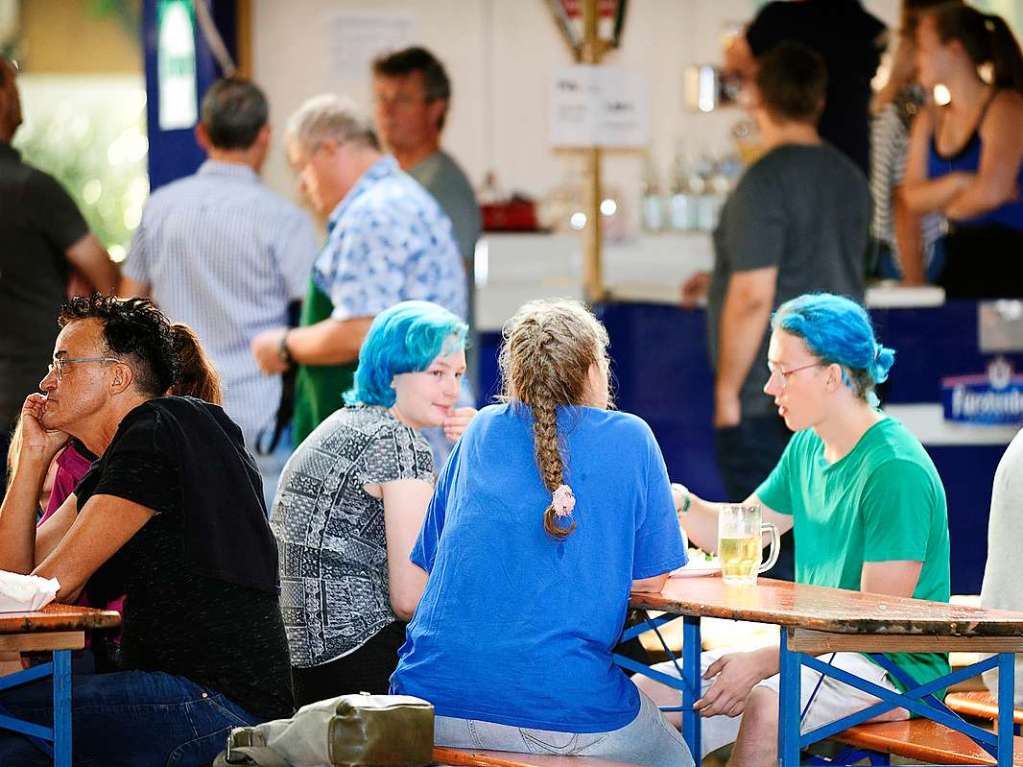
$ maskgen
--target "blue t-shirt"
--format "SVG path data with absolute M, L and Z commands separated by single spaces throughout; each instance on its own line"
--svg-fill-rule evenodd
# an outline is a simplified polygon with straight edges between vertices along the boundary
M 542 518 L 552 495 L 542 483 L 534 455 L 531 410 L 518 404 L 485 407 L 467 429 L 446 463 L 411 558 L 431 575 L 399 654 L 400 662 L 391 680 L 392 692 L 417 696 L 433 702 L 437 715 L 564 732 L 605 732 L 628 725 L 640 710 L 637 688 L 612 661 L 612 649 L 623 630 L 632 580 L 658 576 L 684 564 L 685 557 L 664 460 L 648 425 L 633 415 L 588 408 L 559 408 L 558 421 L 566 464 L 565 483 L 571 485 L 577 500 L 573 516 L 578 529 L 560 542 L 545 533 Z

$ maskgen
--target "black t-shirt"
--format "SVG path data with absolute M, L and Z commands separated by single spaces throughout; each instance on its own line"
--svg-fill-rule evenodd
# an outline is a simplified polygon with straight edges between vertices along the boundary
M 729 281 L 735 273 L 770 267 L 778 268 L 774 307 L 805 292 L 826 291 L 863 301 L 865 261 L 870 223 L 870 194 L 866 178 L 846 156 L 827 144 L 815 145 L 782 145 L 768 152 L 748 169 L 725 204 L 714 236 L 715 264 L 708 299 L 708 337 L 712 364 L 717 365 L 721 313 Z M 740 393 L 743 417 L 770 416 L 775 410 L 770 397 L 763 393 L 769 374 L 766 364 L 770 332 L 768 328 Z
M 64 189 L 50 176 L 22 162 L 18 152 L 0 141 L 0 329 L 0 428 L 13 423 L 26 396 L 37 389 L 38 383 L 45 374 L 58 331 L 55 316 L 65 296 L 69 268 L 64 251 L 88 232 L 87 226 L 75 204 Z
M 819 53 L 824 59 L 828 74 L 826 105 L 818 125 L 820 135 L 852 159 L 865 174 L 869 174 L 869 104 L 871 93 L 871 81 L 877 70 L 883 50 L 884 24 L 862 8 L 859 0 L 801 0 L 797 2 L 775 0 L 764 6 L 747 29 L 746 37 L 754 56 L 759 57 L 783 41 L 799 42 Z
M 199 454 L 181 456 L 171 435 L 166 411 L 159 403 L 182 399 L 222 416 L 221 408 L 188 398 L 161 398 L 136 407 L 124 419 L 108 449 L 76 488 L 79 509 L 83 509 L 93 495 L 111 495 L 143 505 L 157 513 L 90 580 L 90 597 L 101 601 L 126 593 L 120 665 L 123 670 L 159 671 L 181 676 L 222 693 L 254 715 L 268 719 L 289 716 L 293 709 L 288 648 L 277 594 L 198 574 L 189 551 L 188 520 L 183 500 L 192 465 L 206 461 L 219 461 L 237 451 L 228 433 L 213 426 L 215 420 L 194 419 L 188 429 L 205 431 L 194 435 Z M 263 515 L 263 506 L 249 487 L 204 487 L 206 494 L 231 496 L 231 502 L 222 505 L 225 525 L 237 525 L 249 515 Z

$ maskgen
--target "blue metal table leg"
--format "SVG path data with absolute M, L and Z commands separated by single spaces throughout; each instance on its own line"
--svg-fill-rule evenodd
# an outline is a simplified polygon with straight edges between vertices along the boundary
M 780 699 L 778 739 L 778 754 L 781 767 L 800 767 L 800 654 L 788 650 L 789 628 L 782 627 L 780 634 L 779 661 L 780 681 L 779 695 Z
M 999 767 L 1011 767 L 1013 763 L 1013 751 L 1014 737 L 1013 733 L 1014 715 L 1014 670 L 1015 656 L 1011 653 L 1000 653 L 998 659 L 998 706 L 999 716 L 997 726 L 997 763 Z
M 694 710 L 693 706 L 702 693 L 701 664 L 702 644 L 700 628 L 700 618 L 696 616 L 684 616 L 682 653 L 683 657 L 682 724 L 682 734 L 696 764 L 700 764 L 702 757 L 702 746 L 701 723 L 699 713 Z
M 71 713 L 71 650 L 54 650 L 53 655 L 53 719 L 54 741 L 54 767 L 72 767 L 72 753 L 71 740 L 72 736 Z

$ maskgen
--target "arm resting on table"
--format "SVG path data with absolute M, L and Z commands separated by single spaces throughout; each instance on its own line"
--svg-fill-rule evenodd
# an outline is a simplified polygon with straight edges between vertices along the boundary
M 91 575 L 129 540 L 151 519 L 155 512 L 139 504 L 115 496 L 95 495 L 89 499 L 67 532 L 48 555 L 34 570 L 32 574 L 48 578 L 56 578 L 60 584 L 57 600 L 64 603 L 74 602 Z
M 718 510 L 720 504 L 704 500 L 690 492 L 690 505 L 687 511 L 679 514 L 679 520 L 689 539 L 701 549 L 712 553 L 717 550 Z M 792 529 L 793 524 L 792 517 L 775 511 L 764 504 L 756 494 L 752 494 L 743 503 L 747 505 L 760 505 L 762 510 L 762 518 L 764 522 L 774 524 L 777 528 L 780 536 Z M 676 502 L 683 500 L 677 498 Z

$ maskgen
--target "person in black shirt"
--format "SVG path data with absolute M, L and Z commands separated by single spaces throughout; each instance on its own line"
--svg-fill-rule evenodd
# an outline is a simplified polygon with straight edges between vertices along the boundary
M 17 70 L 11 62 L 0 55 L 0 241 L 0 326 L 6 331 L 0 334 L 0 467 L 5 465 L 9 435 L 14 426 L 26 392 L 34 386 L 57 337 L 53 317 L 64 299 L 69 276 L 74 268 L 94 289 L 111 294 L 117 284 L 117 270 L 100 241 L 91 232 L 71 197 L 53 177 L 23 162 L 11 143 L 22 120 L 20 99 L 16 84 Z M 6 485 L 6 470 L 0 469 L 0 495 Z
M 293 708 L 288 650 L 278 601 L 277 548 L 265 518 L 260 478 L 236 425 L 216 406 L 191 397 L 160 396 L 177 381 L 171 324 L 147 299 L 120 300 L 97 295 L 65 303 L 49 372 L 22 407 L 23 437 L 17 468 L 0 511 L 0 568 L 59 580 L 58 601 L 74 602 L 87 584 L 93 604 L 126 593 L 121 649 L 115 673 L 76 675 L 73 682 L 73 745 L 76 762 L 110 765 L 206 765 L 220 751 L 230 728 L 289 715 Z M 35 501 L 45 469 L 70 434 L 100 458 L 65 503 L 37 531 L 34 524 Z M 49 722 L 50 685 L 36 683 L 0 693 L 0 707 L 19 718 Z M 0 764 L 43 765 L 50 761 L 22 735 L 4 733 L 0 735 Z
M 825 107 L 818 124 L 820 136 L 848 156 L 865 174 L 869 176 L 869 104 L 871 96 L 871 81 L 877 70 L 886 42 L 886 27 L 881 21 L 863 9 L 859 0 L 814 0 L 776 1 L 766 4 L 726 52 L 725 67 L 748 81 L 754 79 L 757 60 L 783 41 L 798 42 L 819 53 L 825 61 L 828 79 Z

